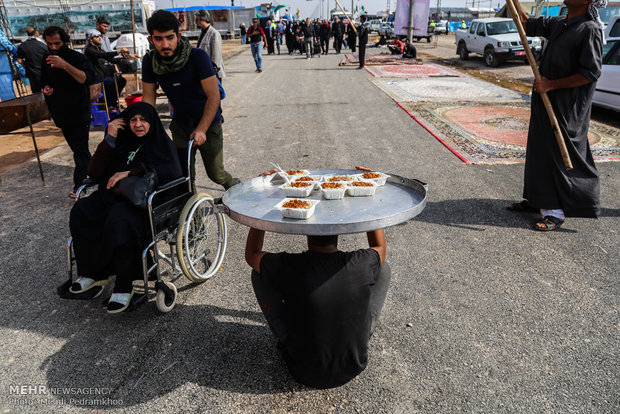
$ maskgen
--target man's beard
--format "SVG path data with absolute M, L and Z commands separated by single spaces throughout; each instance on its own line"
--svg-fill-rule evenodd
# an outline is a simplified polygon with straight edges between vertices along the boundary
M 54 50 L 49 50 L 50 54 L 55 55 L 59 55 L 64 53 L 68 48 L 68 47 L 66 44 L 64 45 L 58 49 Z

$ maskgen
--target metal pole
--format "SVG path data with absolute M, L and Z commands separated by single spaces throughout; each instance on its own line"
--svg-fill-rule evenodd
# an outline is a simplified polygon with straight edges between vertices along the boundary
M 133 54 L 137 55 L 136 41 L 135 30 L 134 4 L 134 0 L 130 0 L 131 15 L 132 29 L 133 50 Z M 137 89 L 140 90 L 140 88 L 138 84 L 138 74 L 136 73 L 135 72 L 134 77 Z M 141 15 L 142 16 L 144 12 L 142 12 Z M 120 96 L 117 97 L 120 99 Z M 107 105 L 106 103 L 106 107 L 107 109 Z
M 130 0 L 131 16 L 132 27 L 133 47 L 133 53 L 137 55 L 136 43 L 135 30 L 135 26 L 134 7 L 134 1 Z
M 414 0 L 410 0 L 409 3 L 409 17 L 408 24 L 407 39 L 408 37 L 410 44 L 412 41 L 413 35 L 414 15 Z
M 39 154 L 38 148 L 31 120 L 30 113 L 30 105 L 26 105 L 25 110 L 26 117 L 28 122 L 32 138 L 36 156 L 40 173 L 41 179 L 44 186 L 45 184 L 44 176 L 40 159 Z

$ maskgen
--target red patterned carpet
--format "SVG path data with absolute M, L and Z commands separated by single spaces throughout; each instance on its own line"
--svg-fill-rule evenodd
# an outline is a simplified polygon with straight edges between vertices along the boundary
M 404 59 L 398 55 L 385 54 L 369 55 L 367 53 L 365 60 L 365 65 L 410 65 L 416 61 L 413 59 Z M 359 65 L 359 58 L 357 54 L 345 54 L 343 60 L 338 64 L 341 66 Z
M 530 110 L 529 103 L 524 101 L 505 103 L 463 103 L 457 104 L 445 102 L 407 102 L 398 104 L 403 108 L 443 144 L 462 160 L 469 163 L 511 163 L 524 162 L 529 124 Z M 598 161 L 620 161 L 620 129 L 594 121 L 590 121 L 589 140 L 594 159 Z

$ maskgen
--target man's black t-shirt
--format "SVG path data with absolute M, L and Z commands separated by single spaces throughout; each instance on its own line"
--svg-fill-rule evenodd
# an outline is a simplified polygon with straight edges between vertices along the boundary
M 51 86 L 54 90 L 52 96 L 45 96 L 46 102 L 51 111 L 53 119 L 56 125 L 60 127 L 68 125 L 78 125 L 90 122 L 90 100 L 89 85 L 93 83 L 94 75 L 92 65 L 86 56 L 65 46 L 58 55 L 68 63 L 86 74 L 86 81 L 82 84 L 78 83 L 65 69 L 53 68 L 48 64 L 44 62 L 42 65 L 42 71 L 41 84 Z
M 349 252 L 325 254 L 310 251 L 298 254 L 280 253 L 263 255 L 260 266 L 260 276 L 284 297 L 284 316 L 289 335 L 283 343 L 286 362 L 293 376 L 298 382 L 316 388 L 329 388 L 339 386 L 349 381 L 365 369 L 367 362 L 367 348 L 370 335 L 371 319 L 369 305 L 371 287 L 379 276 L 380 262 L 379 254 L 373 248 Z
M 25 59 L 25 63 L 26 75 L 30 78 L 34 76 L 38 82 L 41 76 L 41 68 L 44 57 L 50 53 L 45 43 L 33 37 L 20 44 L 17 48 L 17 56 L 20 58 Z

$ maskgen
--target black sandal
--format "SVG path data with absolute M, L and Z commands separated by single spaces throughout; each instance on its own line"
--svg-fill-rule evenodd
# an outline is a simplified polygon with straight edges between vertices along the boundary
M 507 209 L 505 210 L 516 212 L 537 212 L 540 210 L 531 206 L 527 200 L 522 200 L 524 201 L 518 202 L 513 203 L 505 208 Z
M 552 216 L 545 216 L 542 220 L 538 221 L 534 224 L 534 229 L 540 231 L 550 231 L 555 230 L 561 227 L 565 220 Z M 542 223 L 545 227 L 538 226 Z

